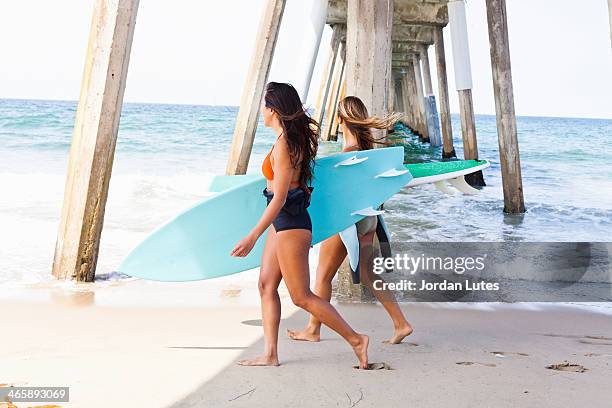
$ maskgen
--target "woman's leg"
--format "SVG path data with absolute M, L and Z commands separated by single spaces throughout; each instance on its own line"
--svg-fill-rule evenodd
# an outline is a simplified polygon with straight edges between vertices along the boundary
M 322 242 L 319 254 L 319 261 L 317 266 L 316 279 L 314 293 L 323 300 L 330 301 L 332 293 L 332 280 L 347 255 L 347 251 L 338 233 Z M 309 321 L 307 327 L 299 331 L 288 330 L 288 336 L 294 340 L 300 340 L 318 342 L 320 339 L 320 331 L 321 323 L 314 315 L 310 315 Z
M 399 344 L 406 337 L 412 333 L 413 329 L 405 317 L 395 298 L 394 294 L 388 290 L 374 290 L 373 283 L 374 280 L 382 280 L 381 276 L 373 273 L 372 267 L 373 241 L 375 231 L 371 231 L 359 237 L 361 252 L 363 254 L 360 273 L 361 281 L 365 286 L 367 286 L 377 299 L 383 306 L 393 321 L 394 327 L 394 334 L 387 342 L 393 344 Z
M 262 263 L 260 269 L 259 283 L 258 283 L 261 301 L 262 320 L 263 326 L 265 346 L 263 355 L 254 359 L 238 361 L 240 365 L 258 366 L 279 365 L 277 350 L 278 334 L 281 312 L 281 306 L 278 292 L 278 288 L 281 278 L 282 278 L 277 258 L 276 249 L 277 235 L 273 225 L 269 229 L 267 235 L 262 257 Z
M 292 229 L 277 233 L 277 239 L 276 243 L 278 260 L 282 275 L 294 304 L 302 308 L 318 318 L 323 323 L 343 337 L 352 347 L 359 360 L 359 365 L 362 369 L 367 367 L 367 350 L 369 338 L 365 335 L 356 333 L 338 313 L 330 303 L 316 296 L 310 291 L 309 284 L 308 254 L 312 237 L 310 231 L 303 229 Z

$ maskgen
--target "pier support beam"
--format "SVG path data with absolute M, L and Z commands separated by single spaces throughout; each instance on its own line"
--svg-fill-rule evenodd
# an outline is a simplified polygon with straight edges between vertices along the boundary
M 304 23 L 302 39 L 303 41 L 299 46 L 300 52 L 297 60 L 294 65 L 299 69 L 304 66 L 305 71 L 302 83 L 298 82 L 298 88 L 302 102 L 306 104 L 317 57 L 324 28 L 326 23 L 328 4 L 328 0 L 303 0 L 298 3 L 300 7 L 303 7 Z
M 429 134 L 428 130 L 426 114 L 425 101 L 423 87 L 422 73 L 421 68 L 420 59 L 415 53 L 413 56 L 413 61 L 414 73 L 416 85 L 416 102 L 418 109 L 419 132 L 421 133 L 421 137 L 423 141 L 429 141 Z
M 436 27 L 434 30 L 434 38 L 439 95 L 440 111 L 440 120 L 443 143 L 443 147 L 442 158 L 444 159 L 456 157 L 456 153 L 454 148 L 453 141 L 449 99 L 448 88 L 445 53 L 442 27 Z
M 392 79 L 391 68 L 391 37 L 393 21 L 394 0 L 347 0 L 347 63 L 346 72 L 347 87 L 346 91 L 348 95 L 355 95 L 360 97 L 372 115 L 385 115 L 388 111 L 388 100 L 389 84 Z M 377 138 L 384 137 L 386 132 L 378 130 L 373 132 L 373 136 Z
M 452 0 L 447 4 L 448 10 L 452 44 L 456 87 L 458 91 L 464 152 L 464 157 L 466 160 L 473 159 L 478 159 L 478 153 L 474 111 L 473 111 L 471 66 L 469 52 L 469 48 L 464 0 Z M 471 185 L 476 187 L 485 185 L 483 175 L 481 171 L 465 176 L 466 181 Z
M 410 119 L 410 124 L 409 126 L 413 132 L 419 135 L 421 131 L 420 126 L 420 118 L 419 120 L 420 113 L 417 98 L 417 92 L 413 62 L 411 61 L 407 63 L 406 72 L 404 79 L 404 93 L 405 103 Z
M 504 213 L 521 213 L 525 212 L 516 122 L 514 103 L 510 53 L 509 46 L 506 6 L 505 0 L 486 0 L 487 15 L 489 36 L 493 83 L 495 99 L 497 126 L 504 197 Z
M 139 0 L 96 0 L 89 37 L 87 52 L 70 152 L 63 204 L 52 269 L 55 278 L 90 282 L 94 280 L 106 204 L 121 111 Z
M 424 45 L 421 50 L 421 56 L 424 84 L 424 89 L 426 120 L 430 144 L 433 146 L 441 146 L 439 123 L 438 120 L 438 115 L 435 98 L 433 91 L 430 66 L 428 52 L 428 46 Z
M 344 30 L 344 26 L 336 23 L 332 28 L 332 37 L 330 43 L 330 50 L 326 64 L 323 70 L 321 82 L 318 93 L 313 118 L 318 123 L 322 125 L 326 105 L 333 78 L 333 74 L 337 61 L 338 51 L 340 43 L 341 30 Z
M 325 105 L 325 114 L 321 128 L 320 134 L 320 138 L 325 141 L 333 140 L 333 130 L 337 107 L 343 79 L 345 75 L 346 65 L 346 44 L 341 41 L 338 48 L 334 70 L 332 74 L 331 86 Z
M 260 106 L 265 90 L 283 14 L 286 0 L 267 0 L 259 25 L 254 51 L 252 55 L 246 81 L 241 98 L 241 102 L 235 126 L 230 154 L 226 171 L 227 175 L 246 174 L 251 153 L 258 121 Z

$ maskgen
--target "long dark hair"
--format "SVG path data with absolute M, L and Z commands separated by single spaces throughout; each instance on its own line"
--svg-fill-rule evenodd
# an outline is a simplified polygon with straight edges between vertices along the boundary
M 283 133 L 287 141 L 292 165 L 294 169 L 300 169 L 300 176 L 299 180 L 302 187 L 310 186 L 313 176 L 312 166 L 318 147 L 319 124 L 308 115 L 301 102 L 299 95 L 293 86 L 287 83 L 269 82 L 266 87 L 265 100 L 265 106 L 275 111 L 278 115 L 283 129 Z
M 378 139 L 373 136 L 371 130 L 372 128 L 379 129 L 389 129 L 404 116 L 400 113 L 392 113 L 381 118 L 374 116 L 369 116 L 367 109 L 365 105 L 360 98 L 353 96 L 347 96 L 339 102 L 338 109 L 338 114 L 350 131 L 356 136 L 360 150 L 365 150 L 372 149 L 375 143 L 386 145 L 390 144 L 382 138 Z

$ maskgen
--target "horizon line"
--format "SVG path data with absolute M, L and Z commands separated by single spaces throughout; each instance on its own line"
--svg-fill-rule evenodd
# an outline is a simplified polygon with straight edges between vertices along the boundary
M 144 102 L 124 101 L 123 104 L 142 105 L 155 105 L 178 106 L 190 106 L 213 107 L 222 107 L 239 109 L 239 105 L 207 104 L 202 103 L 198 104 L 190 103 L 179 103 L 157 102 Z M 590 117 L 568 116 L 549 116 L 533 114 L 527 115 L 518 115 L 517 113 L 516 117 L 533 118 L 571 119 L 584 119 L 608 121 L 612 121 L 612 117 L 608 118 L 600 117 Z M 25 101 L 59 102 L 72 103 L 78 103 L 78 100 L 58 99 L 36 98 L 22 98 L 0 97 L 0 101 L 4 100 Z M 475 115 L 484 116 L 496 116 L 496 113 L 475 113 Z M 460 112 L 451 112 L 451 115 L 460 115 Z M 313 107 L 309 107 L 306 109 L 310 109 Z

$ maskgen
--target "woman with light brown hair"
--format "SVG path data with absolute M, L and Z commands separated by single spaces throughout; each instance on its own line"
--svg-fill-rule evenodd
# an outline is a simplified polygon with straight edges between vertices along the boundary
M 367 109 L 359 97 L 349 96 L 340 101 L 338 108 L 338 117 L 343 136 L 343 152 L 373 149 L 376 144 L 387 144 L 386 142 L 373 136 L 371 129 L 389 129 L 401 118 L 401 114 L 391 114 L 382 118 L 369 116 Z M 330 302 L 332 289 L 332 281 L 339 268 L 347 255 L 347 251 L 339 233 L 323 241 L 320 249 L 318 265 L 316 275 L 315 294 Z M 387 290 L 374 290 L 373 285 L 373 277 L 371 265 L 362 263 L 359 273 L 362 281 L 373 293 L 382 304 L 394 323 L 394 334 L 387 342 L 393 344 L 401 343 L 404 338 L 412 333 L 413 329 L 406 319 L 391 292 Z M 376 216 L 367 216 L 356 224 L 360 247 L 364 253 L 371 250 L 378 220 Z M 288 336 L 293 339 L 316 342 L 320 340 L 320 332 L 321 322 L 312 314 L 307 327 L 300 331 L 294 331 L 288 330 Z

